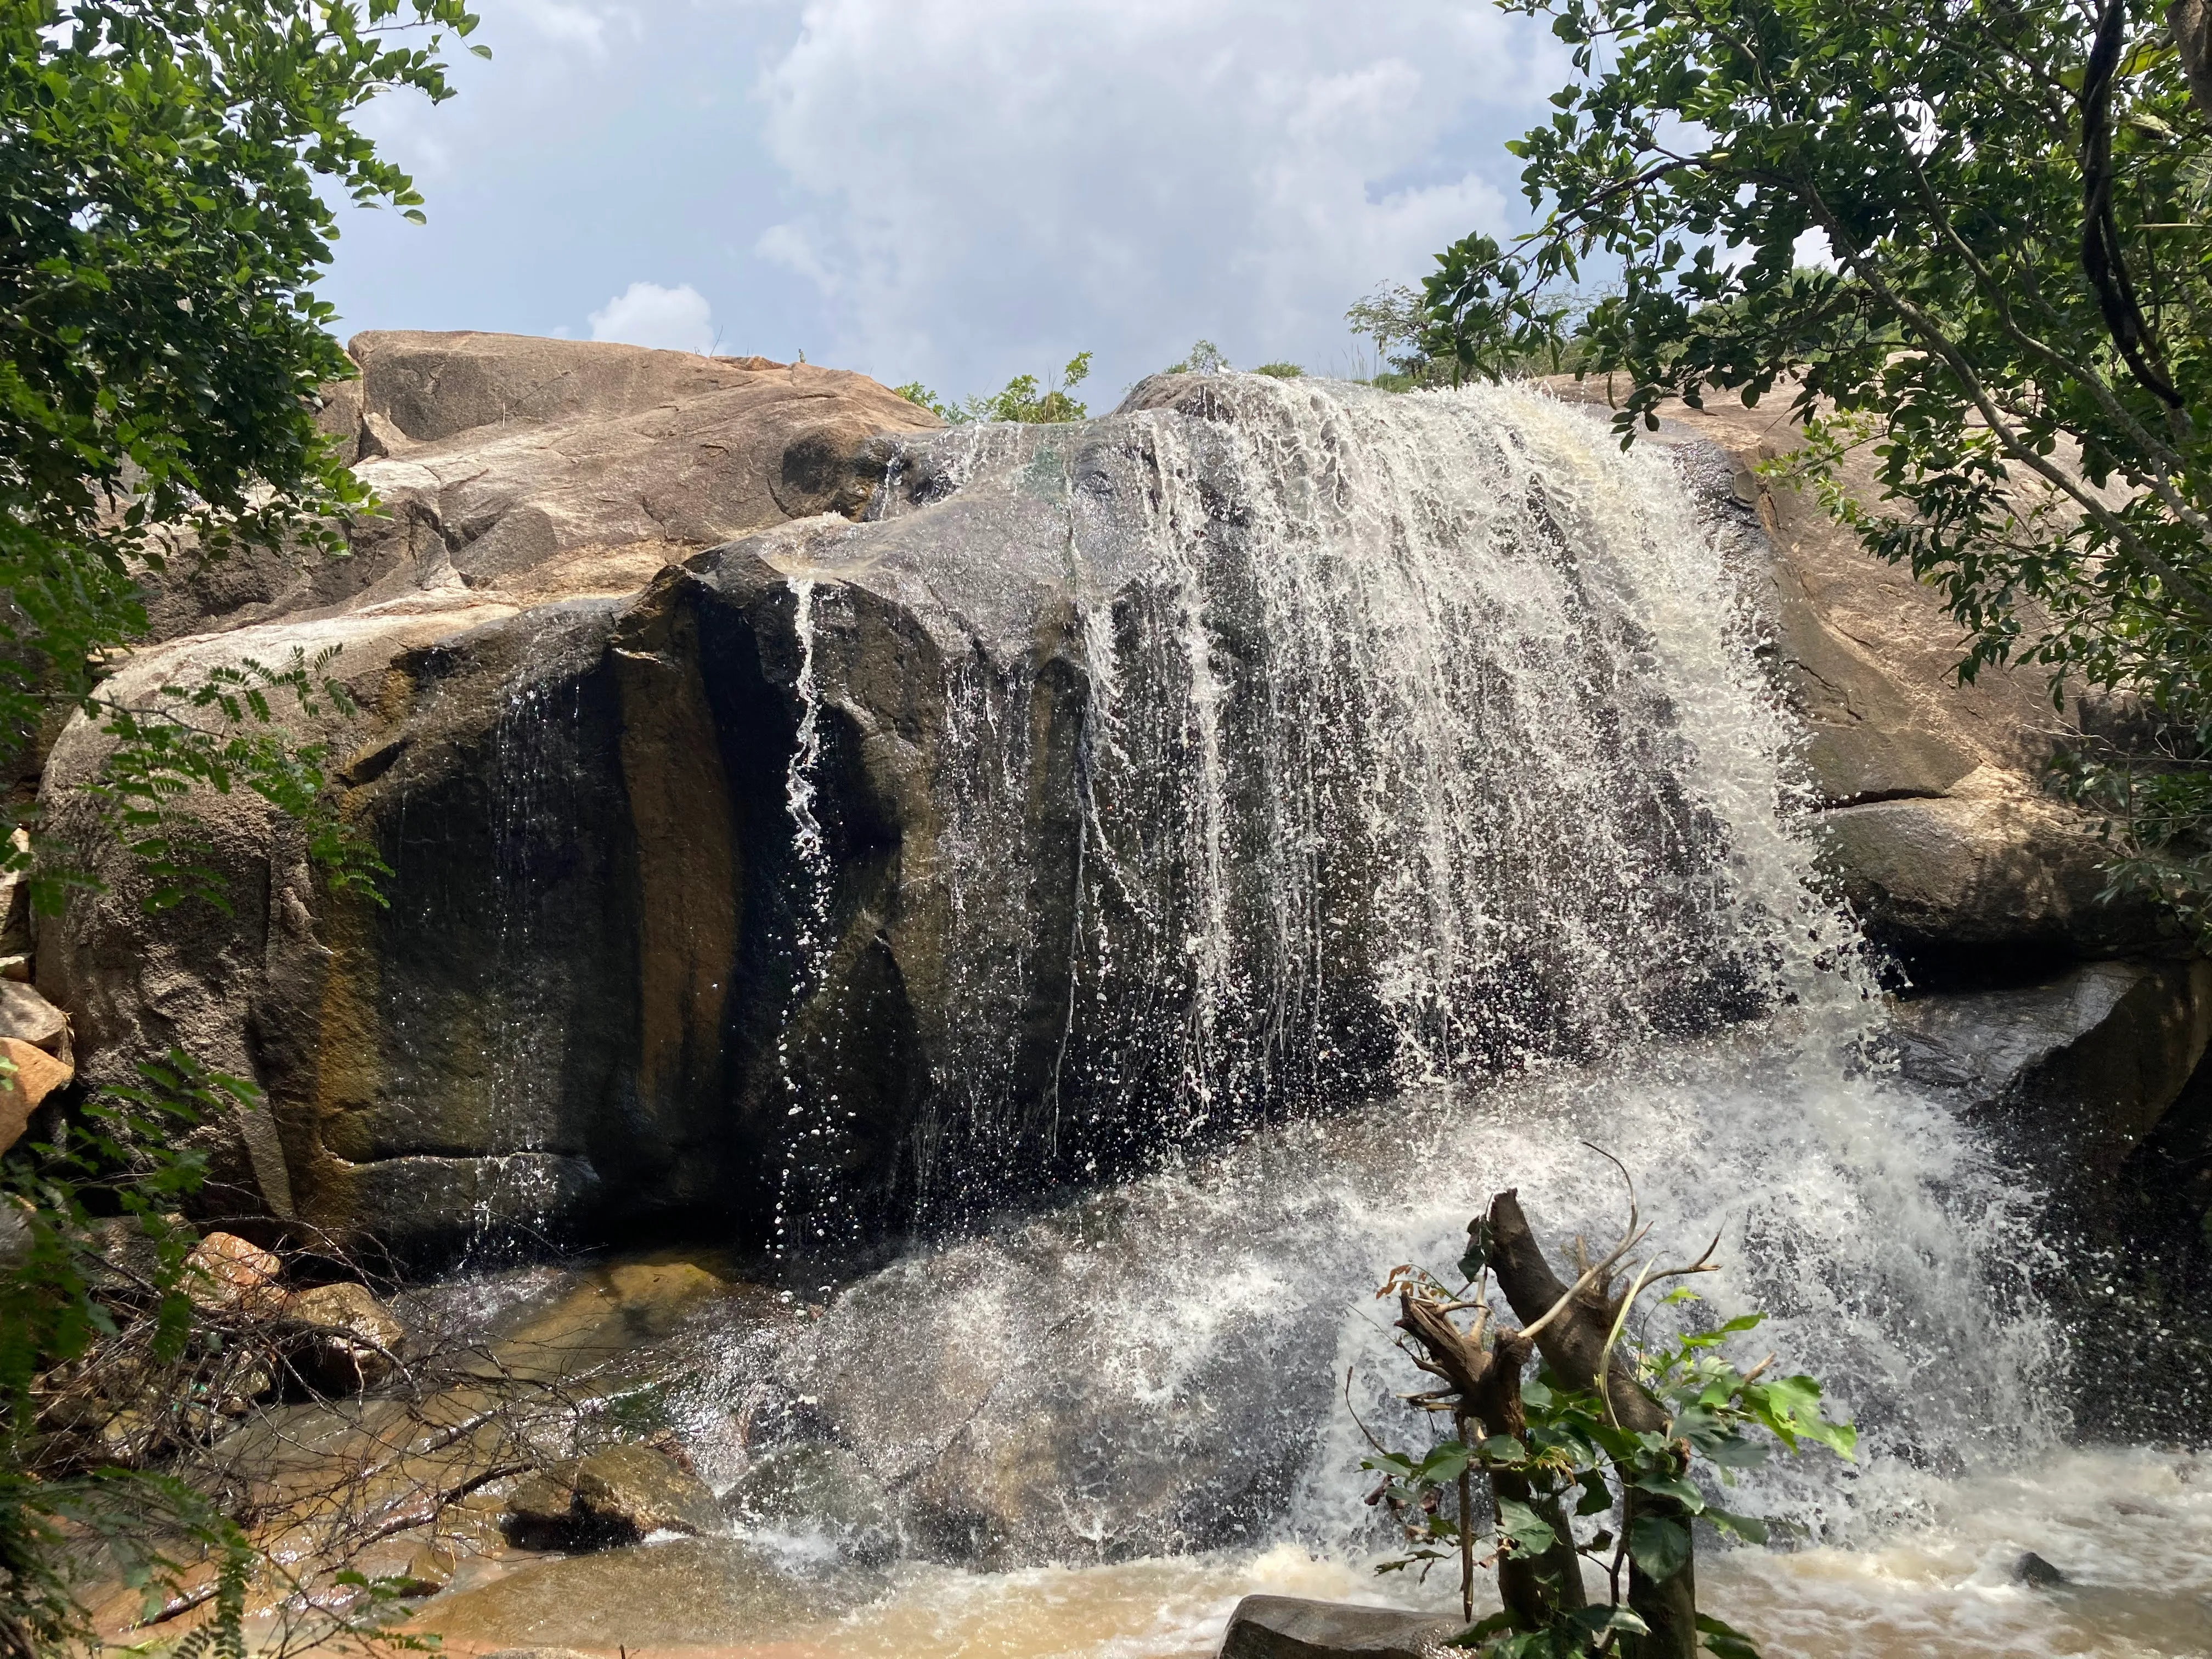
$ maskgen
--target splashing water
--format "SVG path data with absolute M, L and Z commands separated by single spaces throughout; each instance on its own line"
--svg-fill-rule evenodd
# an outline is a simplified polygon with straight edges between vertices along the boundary
M 2059 1454 L 2063 1342 L 2030 1290 L 2034 1199 L 1948 1109 L 1862 1060 L 1879 1016 L 1850 923 L 1817 880 L 1790 720 L 1765 670 L 1753 572 L 1662 453 L 1619 453 L 1601 424 L 1523 389 L 1411 396 L 1232 377 L 1174 410 L 1141 406 L 1067 432 L 977 428 L 916 444 L 900 461 L 889 528 L 1018 495 L 1055 515 L 1087 673 L 1075 793 L 1072 981 L 1048 1091 L 1012 1099 L 1003 1039 L 1038 964 L 985 946 L 1035 897 L 1008 882 L 1020 662 L 957 665 L 946 703 L 973 757 L 939 841 L 959 926 L 965 1111 L 982 1138 L 1017 1136 L 1039 1112 L 1066 1138 L 1062 1095 L 1146 1099 L 1115 1120 L 1161 1131 L 1154 1171 L 1069 1207 L 908 1257 L 793 1324 L 731 1334 L 702 1416 L 749 1425 L 720 1451 L 723 1480 L 790 1442 L 832 1443 L 859 1459 L 896 1520 L 907 1587 L 839 1639 L 844 1651 L 1108 1652 L 1100 1642 L 929 1644 L 908 1626 L 994 1585 L 1013 1607 L 1080 1570 L 1151 1586 L 1159 1627 L 1117 1650 L 1182 1653 L 1218 1636 L 1217 1579 L 1295 1557 L 1333 1584 L 1379 1543 L 1358 1469 L 1364 1425 L 1405 1443 L 1423 1431 L 1395 1396 L 1413 1383 L 1371 1292 L 1395 1263 L 1453 1261 L 1467 1221 L 1498 1188 L 1518 1187 L 1545 1238 L 1614 1237 L 1626 1206 L 1601 1143 L 1638 1175 L 1644 1213 L 1685 1255 L 1719 1232 L 1725 1271 L 1703 1286 L 1721 1315 L 1761 1307 L 1781 1365 L 1820 1375 L 1865 1431 L 1863 1463 L 1786 1460 L 1753 1477 L 1730 1504 L 1799 1522 L 1819 1546 L 1796 1559 L 1865 1560 L 1953 1515 L 1960 1485 Z M 1185 1132 L 1224 1123 L 1265 1126 L 1224 1152 Z M 1753 1605 L 1764 1567 L 1720 1572 Z M 1273 1109 L 1316 1100 L 1340 1109 L 1319 1119 Z M 808 580 L 835 580 L 833 549 Z

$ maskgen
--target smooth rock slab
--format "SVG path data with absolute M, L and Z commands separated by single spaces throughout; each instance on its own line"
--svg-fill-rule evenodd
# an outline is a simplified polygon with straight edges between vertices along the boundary
M 69 1048 L 69 1026 L 67 1018 L 54 1005 L 30 985 L 11 979 L 0 980 L 0 1036 L 17 1039 L 53 1056 L 64 1056 Z
M 1455 1620 L 1407 1610 L 1264 1595 L 1245 1596 L 1232 1613 L 1220 1652 L 1222 1659 L 1427 1659 L 1458 1626 Z
M 602 1649 L 724 1644 L 771 1641 L 860 1600 L 877 1585 L 873 1579 L 801 1577 L 781 1570 L 768 1552 L 735 1540 L 683 1540 L 663 1544 L 534 1562 L 486 1584 L 433 1598 L 416 1615 L 417 1626 L 443 1635 L 449 1642 Z

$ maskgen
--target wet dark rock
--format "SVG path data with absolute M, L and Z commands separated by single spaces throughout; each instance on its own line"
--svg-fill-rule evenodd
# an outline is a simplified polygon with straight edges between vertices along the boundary
M 231 907 L 224 916 L 191 904 L 150 921 L 139 907 L 145 884 L 73 788 L 99 769 L 106 741 L 80 720 L 59 742 L 46 784 L 61 834 L 78 839 L 107 884 L 39 931 L 38 990 L 3 981 L 48 1042 L 59 1028 L 41 990 L 74 1014 L 93 1084 L 119 1083 L 173 1044 L 261 1085 L 266 1098 L 201 1138 L 212 1156 L 205 1209 L 300 1221 L 334 1241 L 430 1262 L 471 1242 L 520 1236 L 539 1249 L 584 1218 L 707 1206 L 727 1188 L 722 1048 L 733 981 L 759 977 L 741 948 L 748 888 L 774 860 L 742 837 L 760 838 L 793 724 L 787 691 L 744 667 L 741 637 L 722 706 L 709 708 L 692 606 L 635 598 L 658 572 L 728 538 L 858 503 L 879 472 L 873 441 L 937 421 L 865 377 L 806 367 L 492 335 L 366 335 L 353 343 L 363 378 L 334 391 L 325 423 L 356 447 L 388 514 L 352 528 L 352 557 L 327 566 L 239 556 L 195 574 L 179 566 L 152 603 L 157 635 L 191 635 L 137 653 L 107 689 L 141 700 L 246 655 L 270 662 L 328 649 L 360 712 L 320 723 L 348 791 L 345 808 L 393 867 L 388 910 L 325 890 L 294 832 L 246 791 L 198 803 Z M 735 801 L 718 757 L 749 744 L 763 758 Z
M 772 1448 L 758 1457 L 720 1498 L 722 1512 L 744 1528 L 808 1531 L 823 1535 L 851 1559 L 872 1565 L 886 1565 L 896 1552 L 900 1538 L 893 1499 L 859 1455 L 841 1447 L 799 1443 Z
M 2002 1129 L 2001 1140 L 2045 1178 L 2082 1224 L 2107 1231 L 2115 1209 L 2137 1183 L 2123 1175 L 2130 1158 L 2179 1100 L 2212 1040 L 2212 964 L 2194 962 L 2113 961 L 2086 964 L 2037 984 L 2001 990 L 1933 994 L 1897 1005 L 1886 1039 L 1905 1078 L 1950 1097 Z
M 1443 1639 L 1461 1628 L 1457 1620 L 1405 1610 L 1264 1595 L 1245 1596 L 1232 1613 L 1220 1652 L 1221 1659 L 1431 1659 Z
M 2015 1576 L 2022 1582 L 2037 1588 L 2047 1588 L 2064 1584 L 2069 1582 L 2067 1575 L 2034 1552 L 2027 1552 L 2021 1557 L 2015 1566 Z
M 710 1489 L 665 1454 L 637 1443 L 605 1446 L 526 1478 L 508 1497 L 509 1534 L 517 1545 L 532 1548 L 592 1547 L 636 1542 L 656 1531 L 695 1534 L 720 1530 L 721 1515 Z

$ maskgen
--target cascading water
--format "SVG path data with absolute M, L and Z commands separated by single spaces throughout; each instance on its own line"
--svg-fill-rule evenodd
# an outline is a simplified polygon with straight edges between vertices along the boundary
M 1240 376 L 1209 384 L 1200 410 L 1135 408 L 1085 430 L 958 431 L 902 455 L 890 520 L 994 491 L 1042 501 L 1062 527 L 1085 703 L 1066 810 L 1080 823 L 1049 1089 L 1014 1098 L 1008 1030 L 1051 963 L 990 946 L 1037 895 L 1008 873 L 1022 836 L 1006 792 L 1024 772 L 1017 665 L 956 662 L 945 702 L 961 776 L 938 842 L 951 898 L 965 1069 L 947 1083 L 975 1137 L 1066 1136 L 1062 1092 L 1125 1102 L 1109 1121 L 1156 1137 L 1152 1172 L 1071 1206 L 907 1258 L 795 1323 L 732 1339 L 702 1412 L 747 1425 L 720 1474 L 829 1445 L 882 1498 L 909 1556 L 1010 1571 L 1272 1545 L 1353 1561 L 1378 1541 L 1358 1472 L 1361 1419 L 1405 1440 L 1422 1431 L 1395 1396 L 1413 1383 L 1370 1296 L 1395 1262 L 1449 1263 L 1488 1193 L 1516 1185 L 1547 1236 L 1610 1237 L 1626 1206 L 1601 1144 L 1638 1175 L 1644 1213 L 1689 1254 L 1717 1231 L 1727 1270 L 1707 1287 L 1720 1312 L 1763 1307 L 1781 1364 L 1820 1374 L 1865 1430 L 1866 1462 L 1778 1467 L 1735 1499 L 1849 1545 L 1941 1507 L 1940 1483 L 2050 1449 L 2063 1431 L 2061 1342 L 2030 1291 L 2032 1200 L 1964 1126 L 1865 1059 L 1880 1015 L 1849 919 L 1820 893 L 1787 714 L 1765 670 L 1753 596 L 1666 453 L 1617 451 L 1601 423 L 1528 391 L 1402 396 Z M 1185 1131 L 1269 1123 L 1230 1147 Z
M 556 1115 L 541 1097 L 545 1076 L 537 1052 L 547 999 L 539 988 L 544 939 L 555 919 L 546 915 L 550 878 L 547 828 L 577 818 L 567 737 L 580 718 L 571 687 L 563 709 L 556 687 L 526 683 L 507 696 L 494 734 L 489 799 L 492 837 L 491 957 L 484 965 L 488 1016 L 482 1035 L 484 1108 L 490 1139 L 512 1150 L 483 1161 L 465 1253 L 470 1258 L 496 1259 L 512 1248 L 516 1233 L 541 1233 L 558 1188 L 545 1144 L 547 1124 Z

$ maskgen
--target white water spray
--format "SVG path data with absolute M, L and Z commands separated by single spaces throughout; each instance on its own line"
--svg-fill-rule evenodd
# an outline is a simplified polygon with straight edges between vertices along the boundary
M 2026 1285 L 2029 1200 L 1942 1106 L 1863 1069 L 1863 1039 L 1879 1018 L 1850 923 L 1817 881 L 1790 721 L 1759 659 L 1759 606 L 1662 453 L 1619 453 L 1601 423 L 1526 390 L 1409 396 L 1239 377 L 1174 409 L 1144 408 L 1071 430 L 985 428 L 933 440 L 935 487 L 902 513 L 1002 496 L 1054 502 L 1088 658 L 1074 927 L 1024 932 L 1018 802 L 1026 659 L 958 662 L 946 695 L 951 750 L 974 761 L 951 784 L 937 850 L 952 896 L 954 1002 L 974 1039 L 951 1099 L 1005 1136 L 1068 1096 L 1141 1097 L 1118 1119 L 1160 1130 L 1158 1172 L 1061 1213 L 914 1257 L 851 1289 L 816 1323 L 732 1351 L 722 1394 L 750 1403 L 806 1401 L 805 1421 L 861 1454 L 902 1502 L 913 1550 L 984 1561 L 1109 1558 L 1285 1538 L 1355 1553 L 1367 1535 L 1346 1379 L 1364 1417 L 1413 1432 L 1392 1396 L 1407 1382 L 1370 1293 L 1395 1262 L 1446 1264 L 1491 1191 L 1517 1186 L 1546 1237 L 1611 1236 L 1624 1208 L 1616 1176 L 1583 1141 L 1619 1155 L 1678 1245 L 1723 1234 L 1719 1310 L 1766 1309 L 1782 1364 L 1825 1376 L 1867 1430 L 1868 1469 L 1780 1471 L 1739 1501 L 1844 1537 L 1913 1510 L 1931 1473 L 1985 1466 L 2058 1434 L 2057 1338 Z M 1008 1098 L 1004 1042 L 1036 969 L 1007 940 L 1080 951 L 1048 1099 Z M 1182 1127 L 1262 1121 L 1316 1104 L 1334 1115 L 1179 1157 Z

